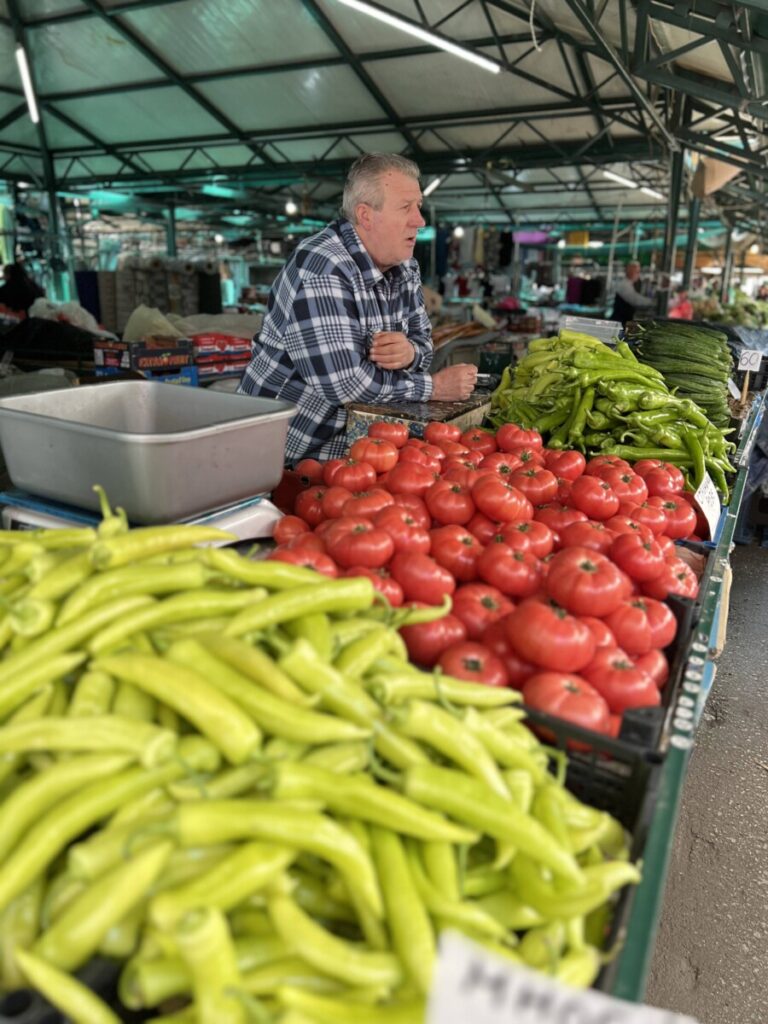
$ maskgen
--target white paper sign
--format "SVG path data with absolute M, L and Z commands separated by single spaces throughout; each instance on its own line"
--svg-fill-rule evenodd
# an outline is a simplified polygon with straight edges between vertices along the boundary
M 710 476 L 706 472 L 703 482 L 694 494 L 694 499 L 698 507 L 706 519 L 709 527 L 709 539 L 714 537 L 721 513 L 721 507 L 719 494 Z
M 742 350 L 739 359 L 738 369 L 751 372 L 759 371 L 763 354 L 758 350 Z
M 565 987 L 544 975 L 510 963 L 452 931 L 441 936 L 440 951 L 427 1013 L 427 1024 L 697 1024 L 692 1018 L 661 1009 L 626 1002 L 593 990 L 578 990 Z
M 732 379 L 729 378 L 727 382 L 727 387 L 730 394 L 734 399 L 739 400 L 741 397 L 741 392 Z

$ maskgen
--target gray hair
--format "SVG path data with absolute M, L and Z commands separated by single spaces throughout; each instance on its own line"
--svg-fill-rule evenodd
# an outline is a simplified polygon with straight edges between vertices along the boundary
M 375 209 L 381 209 L 383 202 L 383 196 L 380 184 L 380 176 L 388 171 L 397 171 L 418 181 L 420 176 L 419 168 L 413 161 L 397 154 L 371 153 L 359 156 L 352 165 L 348 173 L 343 192 L 342 215 L 351 222 L 356 224 L 355 209 L 361 203 L 369 205 Z

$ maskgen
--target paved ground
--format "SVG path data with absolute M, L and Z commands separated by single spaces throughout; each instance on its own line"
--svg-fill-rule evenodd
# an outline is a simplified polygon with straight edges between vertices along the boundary
M 754 546 L 735 547 L 732 560 L 734 577 L 726 645 L 700 728 L 686 783 L 646 999 L 648 1003 L 691 1015 L 703 1024 L 768 1024 L 768 638 L 768 550 Z

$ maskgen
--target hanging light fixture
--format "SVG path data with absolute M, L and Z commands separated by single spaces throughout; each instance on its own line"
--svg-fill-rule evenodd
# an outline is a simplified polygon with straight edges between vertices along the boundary
M 290 216 L 295 215 L 298 211 L 298 207 L 296 203 L 290 198 L 285 205 L 285 213 Z
M 34 125 L 39 123 L 40 118 L 36 98 L 34 92 L 27 57 L 24 47 L 20 45 L 16 47 L 15 55 L 24 93 L 28 108 L 30 119 Z
M 453 231 L 453 237 L 460 238 L 464 237 L 465 231 L 464 227 L 458 224 Z

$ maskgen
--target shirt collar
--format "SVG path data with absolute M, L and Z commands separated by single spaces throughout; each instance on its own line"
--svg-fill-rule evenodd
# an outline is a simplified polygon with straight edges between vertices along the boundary
M 371 288 L 379 281 L 385 278 L 389 281 L 397 280 L 406 274 L 406 264 L 398 264 L 385 272 L 383 272 L 376 266 L 351 222 L 343 218 L 334 223 L 336 228 L 341 237 L 343 242 L 362 274 L 366 287 Z

